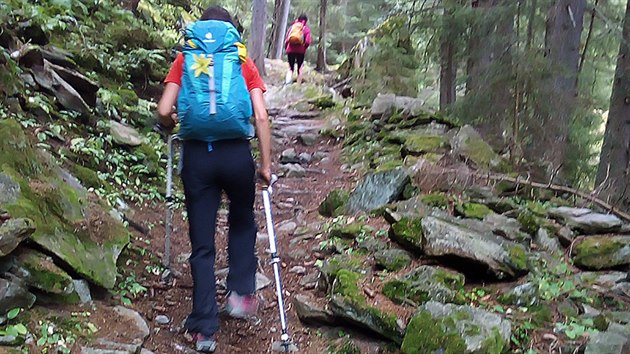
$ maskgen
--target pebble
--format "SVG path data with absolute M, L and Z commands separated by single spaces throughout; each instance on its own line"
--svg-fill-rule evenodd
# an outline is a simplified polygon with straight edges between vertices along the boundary
M 165 325 L 169 323 L 170 323 L 170 318 L 164 315 L 158 315 L 157 317 L 156 315 L 155 321 L 156 323 L 161 325 Z
M 290 273 L 294 273 L 299 275 L 303 275 L 306 274 L 306 268 L 302 266 L 293 266 L 289 271 Z

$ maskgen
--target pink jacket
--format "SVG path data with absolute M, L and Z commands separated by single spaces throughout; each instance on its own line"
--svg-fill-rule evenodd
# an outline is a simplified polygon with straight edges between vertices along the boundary
M 312 43 L 311 32 L 310 28 L 305 24 L 307 23 L 302 21 L 304 24 L 304 38 L 305 36 L 304 44 L 300 45 L 292 45 L 288 43 L 288 39 L 291 29 L 292 25 L 301 21 L 296 20 L 289 28 L 286 34 L 285 39 L 286 54 L 305 54 L 306 50 L 310 45 Z

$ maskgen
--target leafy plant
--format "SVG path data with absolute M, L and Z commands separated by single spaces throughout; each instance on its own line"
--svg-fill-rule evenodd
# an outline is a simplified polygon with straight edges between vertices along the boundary
M 121 298 L 121 302 L 126 305 L 132 304 L 132 299 L 134 299 L 138 296 L 146 292 L 147 288 L 140 284 L 137 280 L 135 274 L 131 274 L 126 277 L 123 281 L 119 282 L 118 287 L 118 293 Z

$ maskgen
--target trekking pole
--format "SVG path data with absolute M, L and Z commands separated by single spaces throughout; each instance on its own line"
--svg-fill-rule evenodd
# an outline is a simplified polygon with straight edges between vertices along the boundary
M 180 138 L 174 134 L 168 137 L 167 146 L 167 164 L 166 197 L 166 206 L 165 239 L 165 248 L 162 262 L 165 269 L 163 276 L 164 281 L 168 281 L 172 275 L 171 266 L 171 236 L 173 229 L 172 223 L 173 215 L 174 201 L 172 195 L 173 176 L 174 142 Z
M 276 290 L 281 326 L 281 338 L 282 342 L 280 346 L 284 347 L 285 353 L 289 353 L 290 349 L 289 335 L 288 333 L 286 315 L 284 304 L 282 284 L 280 276 L 280 258 L 277 252 L 275 234 L 271 206 L 272 185 L 277 181 L 277 176 L 273 175 L 272 176 L 270 184 L 262 191 L 263 201 L 265 212 L 271 258 L 271 262 L 273 268 Z

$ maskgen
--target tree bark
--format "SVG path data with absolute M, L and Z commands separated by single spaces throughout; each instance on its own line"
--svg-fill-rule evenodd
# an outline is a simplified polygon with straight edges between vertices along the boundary
M 271 59 L 280 59 L 284 48 L 285 35 L 286 35 L 288 19 L 291 0 L 276 0 L 276 3 L 280 2 L 277 7 L 274 22 L 273 45 L 271 53 Z
M 253 0 L 253 7 L 252 5 L 253 12 L 249 44 L 249 48 L 250 56 L 256 65 L 261 76 L 265 76 L 265 65 L 264 61 L 265 57 L 264 52 L 264 47 L 265 35 L 267 20 L 267 15 L 266 0 Z
M 602 191 L 599 195 L 614 205 L 626 210 L 630 210 L 630 0 L 626 6 L 626 12 L 623 24 L 623 31 L 612 90 L 609 112 L 596 180 L 596 184 Z
M 583 19 L 585 7 L 585 0 L 557 0 L 549 11 L 546 25 L 545 48 L 552 72 L 546 85 L 548 92 L 548 97 L 554 97 L 552 106 L 543 113 L 542 127 L 543 131 L 541 145 L 543 158 L 554 168 L 561 166 L 565 160 L 570 120 L 575 111 L 577 91 L 576 80 L 580 55 L 580 40 L 583 27 Z
M 494 30 L 494 24 L 487 20 L 483 20 L 473 25 L 471 29 L 471 35 L 468 44 L 468 51 L 466 92 L 476 92 L 482 87 L 485 80 L 484 77 L 492 59 L 491 41 L 489 40 Z M 478 14 L 474 16 L 478 19 L 487 18 L 487 13 L 495 4 L 495 0 L 477 0 L 472 2 L 472 6 Z
M 319 72 L 325 72 L 327 68 L 326 59 L 326 32 L 327 22 L 326 24 L 327 6 L 328 0 L 320 0 L 320 14 L 319 23 L 320 35 L 317 52 L 317 57 L 316 70 Z
M 531 47 L 533 42 L 533 31 L 536 14 L 537 6 L 537 0 L 531 0 L 531 4 L 529 16 L 528 20 L 527 31 L 526 48 L 528 51 Z
M 446 6 L 451 4 L 446 4 L 444 9 L 440 49 L 440 110 L 443 111 L 456 100 L 456 81 L 457 67 L 454 58 L 455 52 L 456 50 L 454 44 L 454 34 L 452 30 L 452 18 L 453 10 L 452 6 Z

